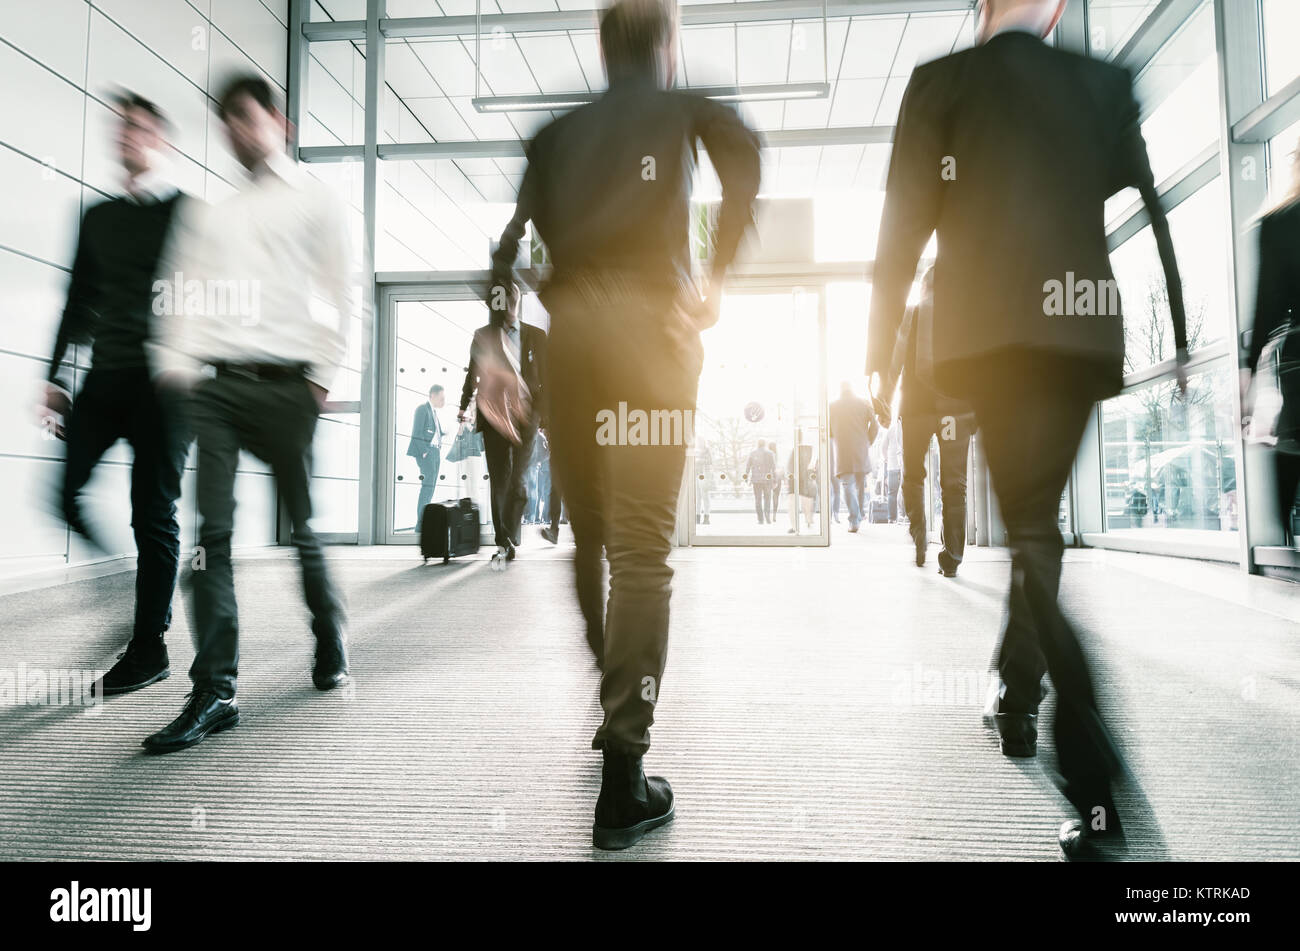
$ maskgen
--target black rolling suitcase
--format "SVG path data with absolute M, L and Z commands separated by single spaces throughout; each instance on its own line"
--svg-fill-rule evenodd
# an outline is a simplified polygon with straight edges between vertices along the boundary
M 445 564 L 453 556 L 463 556 L 477 553 L 479 549 L 480 521 L 480 509 L 471 498 L 463 498 L 457 501 L 435 502 L 427 504 L 421 516 L 420 533 L 420 549 L 425 562 L 432 558 L 441 557 Z

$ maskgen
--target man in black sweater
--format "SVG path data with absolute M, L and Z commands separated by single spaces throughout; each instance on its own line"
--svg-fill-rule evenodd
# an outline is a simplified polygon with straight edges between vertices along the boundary
M 1186 342 L 1182 290 L 1166 217 L 1153 181 L 1130 75 L 1120 67 L 1051 48 L 1043 42 L 1064 12 L 1065 0 L 982 0 L 978 46 L 916 68 L 900 106 L 875 263 L 866 372 L 878 373 L 891 393 L 890 360 L 921 251 L 937 232 L 931 355 L 937 389 L 972 404 L 1013 554 L 1008 618 L 997 660 L 1002 686 L 996 716 L 1004 755 L 1034 756 L 1042 674 L 1049 673 L 1058 698 L 1054 730 L 1063 789 L 1080 816 L 1062 828 L 1059 843 L 1069 858 L 1116 858 L 1127 846 L 1113 796 L 1113 784 L 1123 772 L 1122 760 L 1097 708 L 1093 680 L 1078 638 L 1057 605 L 1064 542 L 1056 520 L 1060 499 L 1095 402 L 1119 393 L 1123 376 L 1124 335 L 1118 295 L 1108 256 L 1103 209 L 1107 198 L 1129 185 L 1141 191 L 1165 273 L 1181 384 L 1185 388 Z
M 91 206 L 83 216 L 66 304 L 52 357 L 46 387 L 46 411 L 66 416 L 66 459 L 60 504 L 68 524 L 94 544 L 100 545 L 81 511 L 80 496 L 98 461 L 120 437 L 130 442 L 134 455 L 131 472 L 132 525 L 137 549 L 136 605 L 133 633 L 127 648 L 101 681 L 104 696 L 139 689 L 170 675 L 163 633 L 169 628 L 180 549 L 176 504 L 188 443 L 187 431 L 175 407 L 159 399 L 149 375 L 144 346 L 150 330 L 155 272 L 180 194 L 161 176 L 159 155 L 167 122 L 151 101 L 129 94 L 116 103 L 121 114 L 117 143 L 119 158 L 126 174 L 125 195 Z M 63 363 L 70 344 L 91 345 L 91 366 L 69 411 L 72 369 Z

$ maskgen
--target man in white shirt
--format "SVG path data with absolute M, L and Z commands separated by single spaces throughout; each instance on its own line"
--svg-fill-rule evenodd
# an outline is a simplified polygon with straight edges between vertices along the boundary
M 157 290 L 162 301 L 152 355 L 158 384 L 169 392 L 185 394 L 198 443 L 197 504 L 201 518 L 199 562 L 192 573 L 197 651 L 190 673 L 194 689 L 181 716 L 143 742 L 147 750 L 163 753 L 182 749 L 239 723 L 235 699 L 238 656 L 238 627 L 230 554 L 234 509 L 234 479 L 241 448 L 269 463 L 289 514 L 302 568 L 304 590 L 317 642 L 312 682 L 323 691 L 344 683 L 349 675 L 343 640 L 343 608 L 330 582 L 320 544 L 309 527 L 311 448 L 317 420 L 345 350 L 344 329 L 353 309 L 347 282 L 352 271 L 343 207 L 329 188 L 304 172 L 283 152 L 288 124 L 264 79 L 248 75 L 230 81 L 217 103 L 233 152 L 252 177 L 240 193 L 215 206 L 201 207 L 182 217 Z M 323 296 L 328 305 L 319 316 L 313 312 L 313 297 Z

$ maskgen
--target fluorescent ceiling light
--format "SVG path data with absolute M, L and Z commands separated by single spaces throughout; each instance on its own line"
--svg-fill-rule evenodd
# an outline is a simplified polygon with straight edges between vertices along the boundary
M 807 83 L 790 83 L 737 86 L 678 87 L 685 91 L 720 101 L 734 102 L 829 98 L 831 84 L 824 82 Z M 472 101 L 474 108 L 481 113 L 495 112 L 558 111 L 575 108 L 599 98 L 603 92 L 577 92 L 562 94 L 476 97 Z

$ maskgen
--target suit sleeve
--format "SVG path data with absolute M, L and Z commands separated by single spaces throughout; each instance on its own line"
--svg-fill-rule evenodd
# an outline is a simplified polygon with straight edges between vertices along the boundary
M 722 199 L 714 245 L 712 275 L 721 277 L 733 261 L 742 238 L 753 222 L 753 205 L 759 189 L 761 170 L 761 148 L 757 135 L 747 127 L 734 110 L 708 99 L 698 98 L 695 134 L 703 144 L 718 175 L 722 189 Z
M 66 303 L 57 333 L 47 377 L 47 381 L 61 385 L 61 365 L 69 345 L 89 343 L 93 337 L 95 317 L 93 294 L 97 283 L 94 261 L 89 249 L 88 227 L 95 209 L 91 208 L 85 215 L 81 224 Z
M 943 120 L 933 68 L 915 70 L 902 99 L 887 183 L 885 204 L 879 231 L 868 330 L 867 376 L 878 372 L 884 378 L 889 370 L 897 335 L 920 256 L 937 225 L 943 189 Z
M 477 356 L 479 341 L 479 332 L 475 331 L 471 343 L 469 360 L 465 379 L 463 385 L 459 410 L 461 414 L 465 413 L 473 396 L 477 381 L 478 373 Z
M 1131 76 L 1125 71 L 1125 87 L 1122 92 L 1125 101 L 1123 125 L 1119 154 L 1122 164 L 1118 185 L 1137 187 L 1147 211 L 1164 273 L 1176 346 L 1178 350 L 1185 351 L 1187 347 L 1185 307 L 1181 280 L 1171 235 L 1166 215 L 1158 195 L 1140 122 L 1141 115 L 1139 106 L 1133 94 Z
M 519 189 L 515 212 L 503 231 L 496 249 L 492 254 L 491 271 L 491 281 L 488 291 L 488 305 L 493 306 L 493 288 L 503 287 L 514 280 L 514 265 L 527 223 L 534 217 L 539 189 L 537 170 L 534 161 L 536 150 L 531 145 L 528 150 L 528 163 Z
M 1257 372 L 1262 351 L 1268 339 L 1287 319 L 1283 288 L 1284 263 L 1280 256 L 1281 249 L 1277 231 L 1279 222 L 1275 216 L 1267 216 L 1261 223 L 1259 237 L 1259 266 L 1255 310 L 1246 367 L 1253 374 Z

